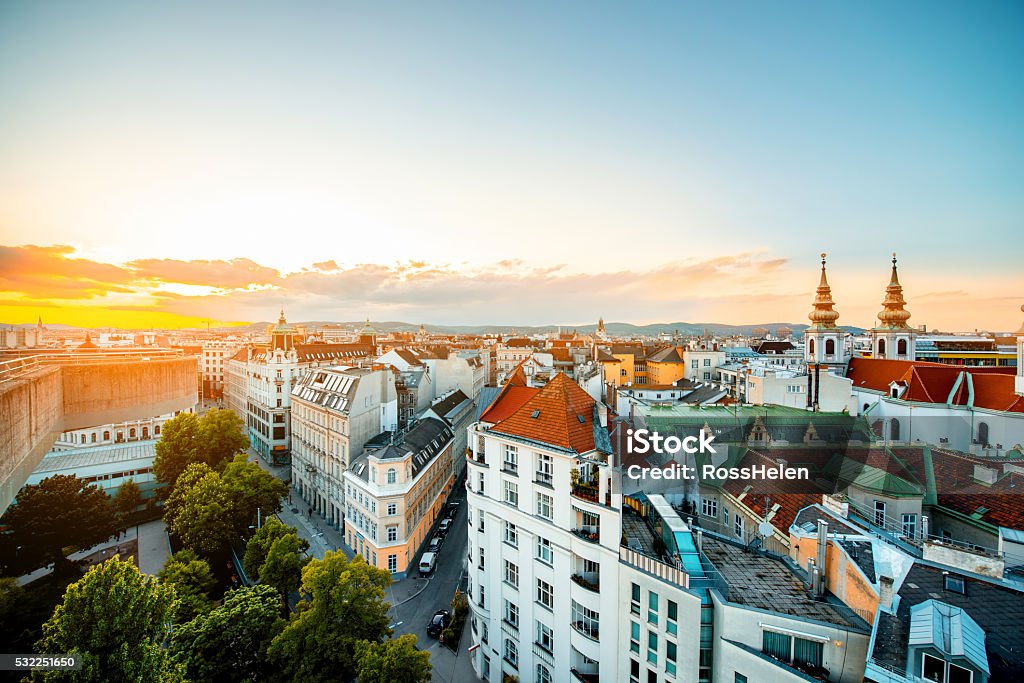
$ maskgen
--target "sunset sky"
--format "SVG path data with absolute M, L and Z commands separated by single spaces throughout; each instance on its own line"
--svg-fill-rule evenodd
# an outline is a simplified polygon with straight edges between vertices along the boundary
M 957 330 L 1016 330 L 1024 297 L 1024 4 L 1011 2 L 787 3 L 217 3 L 0 3 L 0 322 L 143 327 L 273 319 L 282 304 L 291 320 L 398 320 L 444 324 L 579 324 L 606 321 L 805 322 L 817 281 L 818 253 L 827 250 L 840 324 L 870 326 L 880 306 L 892 251 L 898 251 L 912 323 Z

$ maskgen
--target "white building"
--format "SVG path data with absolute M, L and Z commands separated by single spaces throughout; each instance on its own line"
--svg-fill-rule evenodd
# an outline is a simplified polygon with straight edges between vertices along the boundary
M 394 431 L 397 426 L 397 403 L 394 374 L 388 369 L 378 366 L 371 368 L 342 367 L 313 369 L 303 376 L 291 392 L 292 440 L 292 486 L 308 504 L 337 528 L 341 529 L 344 522 L 345 501 L 343 475 L 353 460 L 362 454 L 364 446 L 370 439 L 384 431 Z
M 117 444 L 155 439 L 159 439 L 164 424 L 182 411 L 154 417 L 96 426 L 62 432 L 57 438 L 50 451 L 57 452 L 103 446 L 113 446 Z M 194 412 L 191 408 L 186 412 Z
M 201 345 L 202 349 L 199 361 L 199 368 L 202 384 L 203 396 L 207 398 L 214 398 L 223 396 L 226 381 L 225 372 L 226 363 L 236 354 L 241 345 L 239 340 L 219 340 L 204 340 Z

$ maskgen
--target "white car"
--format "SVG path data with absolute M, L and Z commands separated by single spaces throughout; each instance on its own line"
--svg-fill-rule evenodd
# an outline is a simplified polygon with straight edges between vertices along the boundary
M 419 565 L 419 570 L 420 574 L 428 574 L 432 572 L 434 568 L 436 560 L 436 553 L 427 551 L 421 557 Z

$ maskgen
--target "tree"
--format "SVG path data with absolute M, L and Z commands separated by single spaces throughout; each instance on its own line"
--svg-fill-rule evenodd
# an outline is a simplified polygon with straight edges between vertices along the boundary
M 116 528 L 116 521 L 108 496 L 99 488 L 69 475 L 54 475 L 35 485 L 25 485 L 18 494 L 14 505 L 10 507 L 0 521 L 9 527 L 13 544 L 20 547 L 16 561 L 20 569 L 33 569 L 54 562 L 56 571 L 67 571 L 72 564 L 65 558 L 65 547 L 88 548 L 110 537 Z
M 214 469 L 220 471 L 225 463 L 230 462 L 232 458 L 249 447 L 249 440 L 245 433 L 245 424 L 232 409 L 211 409 L 204 414 L 199 424 L 199 457 Z
M 385 590 L 391 581 L 389 572 L 370 566 L 358 555 L 350 563 L 341 552 L 328 552 L 322 560 L 313 560 L 303 569 L 301 591 L 303 597 L 285 628 L 273 641 L 267 655 L 282 668 L 290 679 L 315 683 L 351 679 L 356 675 L 355 646 L 358 641 L 377 642 L 390 635 L 388 611 L 391 606 L 384 600 Z
M 198 453 L 199 441 L 199 419 L 194 413 L 182 413 L 163 424 L 160 438 L 155 445 L 156 456 L 152 465 L 157 481 L 167 485 L 163 491 L 166 495 L 172 490 L 178 478 L 190 464 L 199 461 Z
M 167 485 L 164 495 L 169 495 L 180 476 L 189 465 L 203 461 L 218 473 L 231 458 L 248 448 L 249 441 L 244 432 L 244 422 L 231 410 L 212 409 L 200 418 L 192 413 L 183 413 L 168 421 L 163 426 L 160 440 L 156 444 L 156 457 L 154 461 L 154 472 L 158 481 Z
M 176 629 L 171 638 L 171 651 L 175 661 L 185 666 L 188 678 L 197 681 L 248 681 L 269 680 L 273 678 L 273 668 L 266 658 L 266 652 L 271 641 L 286 624 L 279 614 L 279 597 L 272 586 L 257 585 L 227 592 L 221 605 Z
M 167 559 L 158 576 L 162 583 L 174 586 L 177 599 L 172 610 L 171 618 L 174 624 L 183 624 L 194 619 L 197 615 L 207 613 L 212 607 L 210 595 L 216 584 L 216 580 L 208 563 L 199 557 L 191 550 L 183 549 Z
M 166 636 L 165 623 L 174 599 L 174 589 L 160 584 L 155 578 L 141 574 L 134 565 L 115 556 L 90 570 L 82 579 L 68 586 L 63 599 L 43 628 L 43 636 L 36 645 L 36 651 L 42 653 L 73 653 L 82 655 L 82 669 L 74 674 L 74 681 L 130 681 L 161 683 L 171 680 L 181 680 L 180 671 L 170 660 L 160 645 Z M 58 671 L 35 671 L 31 680 L 67 680 L 67 673 Z
M 189 466 L 181 475 L 166 505 L 164 519 L 168 529 L 177 536 L 184 546 L 207 558 L 219 558 L 235 534 L 232 522 L 231 506 L 220 476 L 204 463 L 196 463 Z
M 136 510 L 143 502 L 142 491 L 133 479 L 127 479 L 119 488 L 117 493 L 111 501 L 121 527 L 127 527 Z
M 301 554 L 308 549 L 308 543 L 298 537 L 296 533 L 292 532 L 278 538 L 273 542 L 259 573 L 261 583 L 272 586 L 280 592 L 283 613 L 287 615 L 289 594 L 298 589 L 301 582 L 303 568 L 311 558 L 305 557 Z
M 248 527 L 256 522 L 258 508 L 265 517 L 281 510 L 281 499 L 288 494 L 288 486 L 281 480 L 261 468 L 257 463 L 248 462 L 244 454 L 236 456 L 224 469 L 222 479 L 232 513 L 232 524 L 238 534 L 248 536 Z
M 248 540 L 243 560 L 243 568 L 251 581 L 258 581 L 260 577 L 260 570 L 274 541 L 281 537 L 290 533 L 296 533 L 295 529 L 285 524 L 275 517 L 268 517 L 252 537 Z
M 398 680 L 407 683 L 428 683 L 431 679 L 432 667 L 430 663 L 430 653 L 423 651 L 418 651 L 415 647 L 418 638 L 412 634 L 405 634 L 396 639 L 388 639 L 380 643 L 360 641 L 356 644 L 355 655 L 359 683 L 391 683 Z

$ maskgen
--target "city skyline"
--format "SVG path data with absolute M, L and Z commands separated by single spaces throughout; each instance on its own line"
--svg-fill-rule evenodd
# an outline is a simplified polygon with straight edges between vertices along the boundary
M 1015 329 L 1021 291 L 1012 247 L 1021 231 L 1024 185 L 1018 170 L 1024 139 L 1016 115 L 1024 104 L 1020 6 L 937 3 L 883 7 L 806 5 L 784 14 L 767 7 L 527 7 L 515 15 L 494 7 L 408 4 L 359 10 L 309 2 L 301 13 L 270 7 L 149 7 L 105 2 L 51 8 L 23 3 L 0 8 L 0 246 L 0 322 L 45 320 L 86 326 L 165 327 L 266 319 L 284 303 L 296 318 L 431 320 L 440 324 L 584 322 L 594 320 L 804 321 L 819 251 L 832 253 L 840 324 L 873 325 L 891 251 L 900 253 L 913 323 L 946 329 Z

